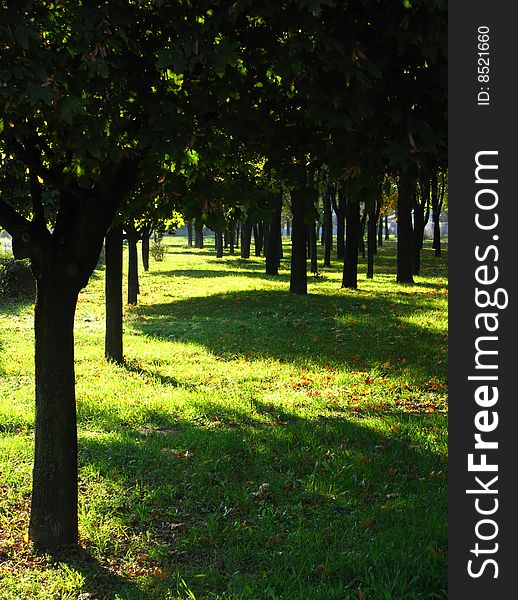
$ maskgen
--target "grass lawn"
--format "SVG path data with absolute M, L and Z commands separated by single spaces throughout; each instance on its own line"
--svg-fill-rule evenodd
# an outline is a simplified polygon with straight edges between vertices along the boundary
M 51 555 L 37 553 L 23 538 L 28 527 L 33 443 L 33 359 L 32 303 L 0 304 L 0 598 L 5 599 L 50 599 L 401 600 L 446 598 L 447 562 L 447 282 L 446 257 L 437 260 L 428 246 L 423 252 L 422 274 L 414 287 L 395 285 L 395 247 L 386 243 L 377 255 L 375 280 L 367 281 L 361 264 L 358 291 L 340 291 L 341 271 L 339 263 L 310 279 L 308 296 L 289 295 L 288 245 L 279 278 L 264 275 L 264 258 L 213 257 L 213 249 L 187 249 L 183 238 L 171 240 L 164 262 L 151 262 L 150 272 L 141 274 L 140 306 L 125 309 L 125 367 L 105 363 L 103 356 L 103 267 L 98 269 L 80 299 L 76 319 L 76 368 L 80 461 L 80 549 Z

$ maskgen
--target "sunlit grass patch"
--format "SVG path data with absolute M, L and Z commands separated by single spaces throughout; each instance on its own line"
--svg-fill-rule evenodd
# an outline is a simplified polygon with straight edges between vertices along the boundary
M 26 305 L 0 306 L 0 596 L 7 599 L 24 598 L 172 598 L 324 600 L 397 598 L 403 600 L 446 597 L 447 350 L 446 345 L 446 259 L 437 259 L 425 248 L 422 273 L 413 287 L 395 284 L 393 244 L 379 249 L 375 279 L 368 281 L 361 263 L 358 291 L 340 290 L 340 265 L 321 270 L 319 279 L 310 276 L 307 297 L 288 294 L 289 249 L 287 244 L 279 278 L 264 275 L 263 258 L 213 257 L 212 249 L 187 249 L 183 239 L 173 239 L 163 262 L 152 262 L 150 273 L 142 273 L 139 306 L 125 309 L 125 366 L 104 362 L 103 268 L 99 269 L 82 295 L 76 313 L 76 383 L 80 454 L 80 549 L 51 556 L 38 554 L 23 540 L 28 524 L 33 438 L 32 306 Z

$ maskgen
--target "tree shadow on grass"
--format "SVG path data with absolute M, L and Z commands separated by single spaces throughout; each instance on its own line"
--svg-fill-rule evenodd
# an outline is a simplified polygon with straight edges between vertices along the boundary
M 281 598 L 304 600 L 308 597 L 334 599 L 353 598 L 360 584 L 367 594 L 383 588 L 386 597 L 415 598 L 445 589 L 446 505 L 445 481 L 428 477 L 444 468 L 436 454 L 411 443 L 411 430 L 423 425 L 423 418 L 404 415 L 393 434 L 383 433 L 363 424 L 361 420 L 331 417 L 310 420 L 286 414 L 287 423 L 253 426 L 237 423 L 232 427 L 207 423 L 199 425 L 162 416 L 161 429 L 128 430 L 102 438 L 90 437 L 80 439 L 81 465 L 94 464 L 102 480 L 121 488 L 121 493 L 105 495 L 105 506 L 95 509 L 112 515 L 140 545 L 138 551 L 153 556 L 151 563 L 169 575 L 153 581 L 153 598 L 161 598 L 181 576 L 196 595 L 234 594 L 238 597 L 267 597 L 268 586 Z M 357 524 L 375 518 L 376 526 L 370 532 Z M 327 564 L 325 573 L 315 574 L 315 568 L 322 563 Z M 112 580 L 114 588 L 125 582 Z M 431 418 L 430 429 L 438 424 Z
M 147 368 L 142 367 L 139 362 L 130 360 L 125 360 L 121 366 L 127 371 L 139 375 L 156 380 L 160 385 L 169 386 L 176 388 L 180 387 L 184 389 L 196 389 L 196 386 L 190 386 L 174 377 L 167 376 Z
M 234 276 L 242 276 L 250 278 L 259 278 L 274 281 L 289 281 L 289 275 L 270 276 L 266 274 L 259 269 L 255 270 L 248 269 L 224 270 L 190 269 L 175 269 L 173 270 L 160 272 L 160 276 L 169 277 L 181 277 L 207 279 L 218 277 L 223 277 L 230 278 Z
M 398 294 L 373 297 L 356 292 L 345 292 L 335 296 L 319 295 L 297 296 L 284 291 L 262 291 L 234 292 L 184 299 L 167 303 L 137 307 L 129 326 L 148 336 L 171 341 L 192 342 L 202 345 L 216 355 L 228 359 L 243 356 L 249 359 L 274 359 L 302 366 L 313 365 L 342 367 L 346 365 L 355 370 L 378 368 L 390 372 L 411 371 L 417 379 L 446 378 L 447 349 L 445 333 L 431 329 L 425 321 L 421 327 L 418 318 L 423 307 L 418 303 L 426 299 L 426 309 L 435 301 L 421 293 Z
M 89 551 L 81 547 L 75 548 L 65 548 L 47 553 L 51 564 L 65 565 L 70 569 L 80 574 L 85 580 L 83 590 L 78 598 L 86 600 L 92 598 L 96 598 L 100 600 L 111 600 L 123 598 L 127 600 L 150 600 L 154 597 L 135 585 L 131 580 L 116 573 L 107 566 L 98 561 Z

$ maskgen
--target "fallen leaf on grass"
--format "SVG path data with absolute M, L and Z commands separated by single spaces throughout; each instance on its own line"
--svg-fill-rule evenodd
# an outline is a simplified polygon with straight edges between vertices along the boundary
M 178 449 L 166 448 L 162 448 L 161 451 L 163 453 L 170 454 L 176 458 L 187 458 L 191 456 L 191 452 L 187 450 L 183 451 L 177 450 Z
M 327 568 L 325 564 L 321 563 L 322 564 L 317 565 L 314 570 L 314 575 L 317 577 L 322 577 L 327 572 Z
M 363 529 L 368 529 L 373 527 L 375 523 L 374 519 L 370 518 L 369 518 L 364 521 L 360 523 L 360 524 Z
M 165 579 L 169 577 L 169 571 L 165 569 L 162 569 L 158 567 L 153 568 L 131 569 L 130 568 L 128 572 L 130 576 L 135 576 L 152 575 L 160 578 Z
M 282 539 L 280 536 L 276 535 L 271 537 L 266 541 L 266 547 L 268 547 L 268 548 L 282 545 Z
M 183 522 L 179 522 L 181 523 L 171 523 L 168 525 L 170 529 L 174 530 L 181 531 L 185 530 L 187 528 L 187 524 Z
M 270 484 L 268 483 L 264 483 L 260 485 L 259 489 L 251 494 L 253 498 L 260 499 L 270 499 L 272 496 L 267 492 L 270 488 Z

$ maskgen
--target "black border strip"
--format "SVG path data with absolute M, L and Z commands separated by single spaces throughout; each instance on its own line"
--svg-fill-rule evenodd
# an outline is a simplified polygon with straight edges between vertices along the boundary
M 515 542 L 517 538 L 518 494 L 515 478 L 518 443 L 518 400 L 515 379 L 518 367 L 515 339 L 518 331 L 513 315 L 516 297 L 518 224 L 518 125 L 517 101 L 512 91 L 515 87 L 518 28 L 516 4 L 511 1 L 449 2 L 449 253 L 449 378 L 450 400 L 449 443 L 450 448 L 449 537 L 449 598 L 470 600 L 518 597 L 515 580 L 518 576 Z M 485 73 L 484 47 L 478 47 L 478 28 L 489 27 L 489 78 L 478 78 Z M 497 467 L 498 471 L 468 470 L 469 454 L 476 465 L 482 463 L 484 453 L 488 464 Z M 499 154 L 480 154 L 478 161 L 498 169 L 481 169 L 476 182 L 476 157 L 478 152 L 495 152 Z M 484 308 L 476 305 L 475 288 L 488 292 L 478 294 L 480 306 L 489 298 L 498 305 Z M 479 350 L 496 350 L 497 354 L 480 354 L 476 368 L 477 338 Z M 497 213 L 498 224 L 486 230 L 476 226 L 477 212 L 480 225 L 491 226 Z M 488 446 L 476 449 L 476 432 Z M 491 284 L 479 281 L 494 279 L 497 267 L 499 280 Z M 497 317 L 479 317 L 476 328 L 477 315 L 492 313 Z M 495 208 L 480 209 L 481 205 L 489 206 L 496 201 Z M 490 448 L 489 442 L 498 442 L 498 449 Z M 469 380 L 470 375 L 482 378 Z M 503 307 L 508 296 L 508 307 Z

